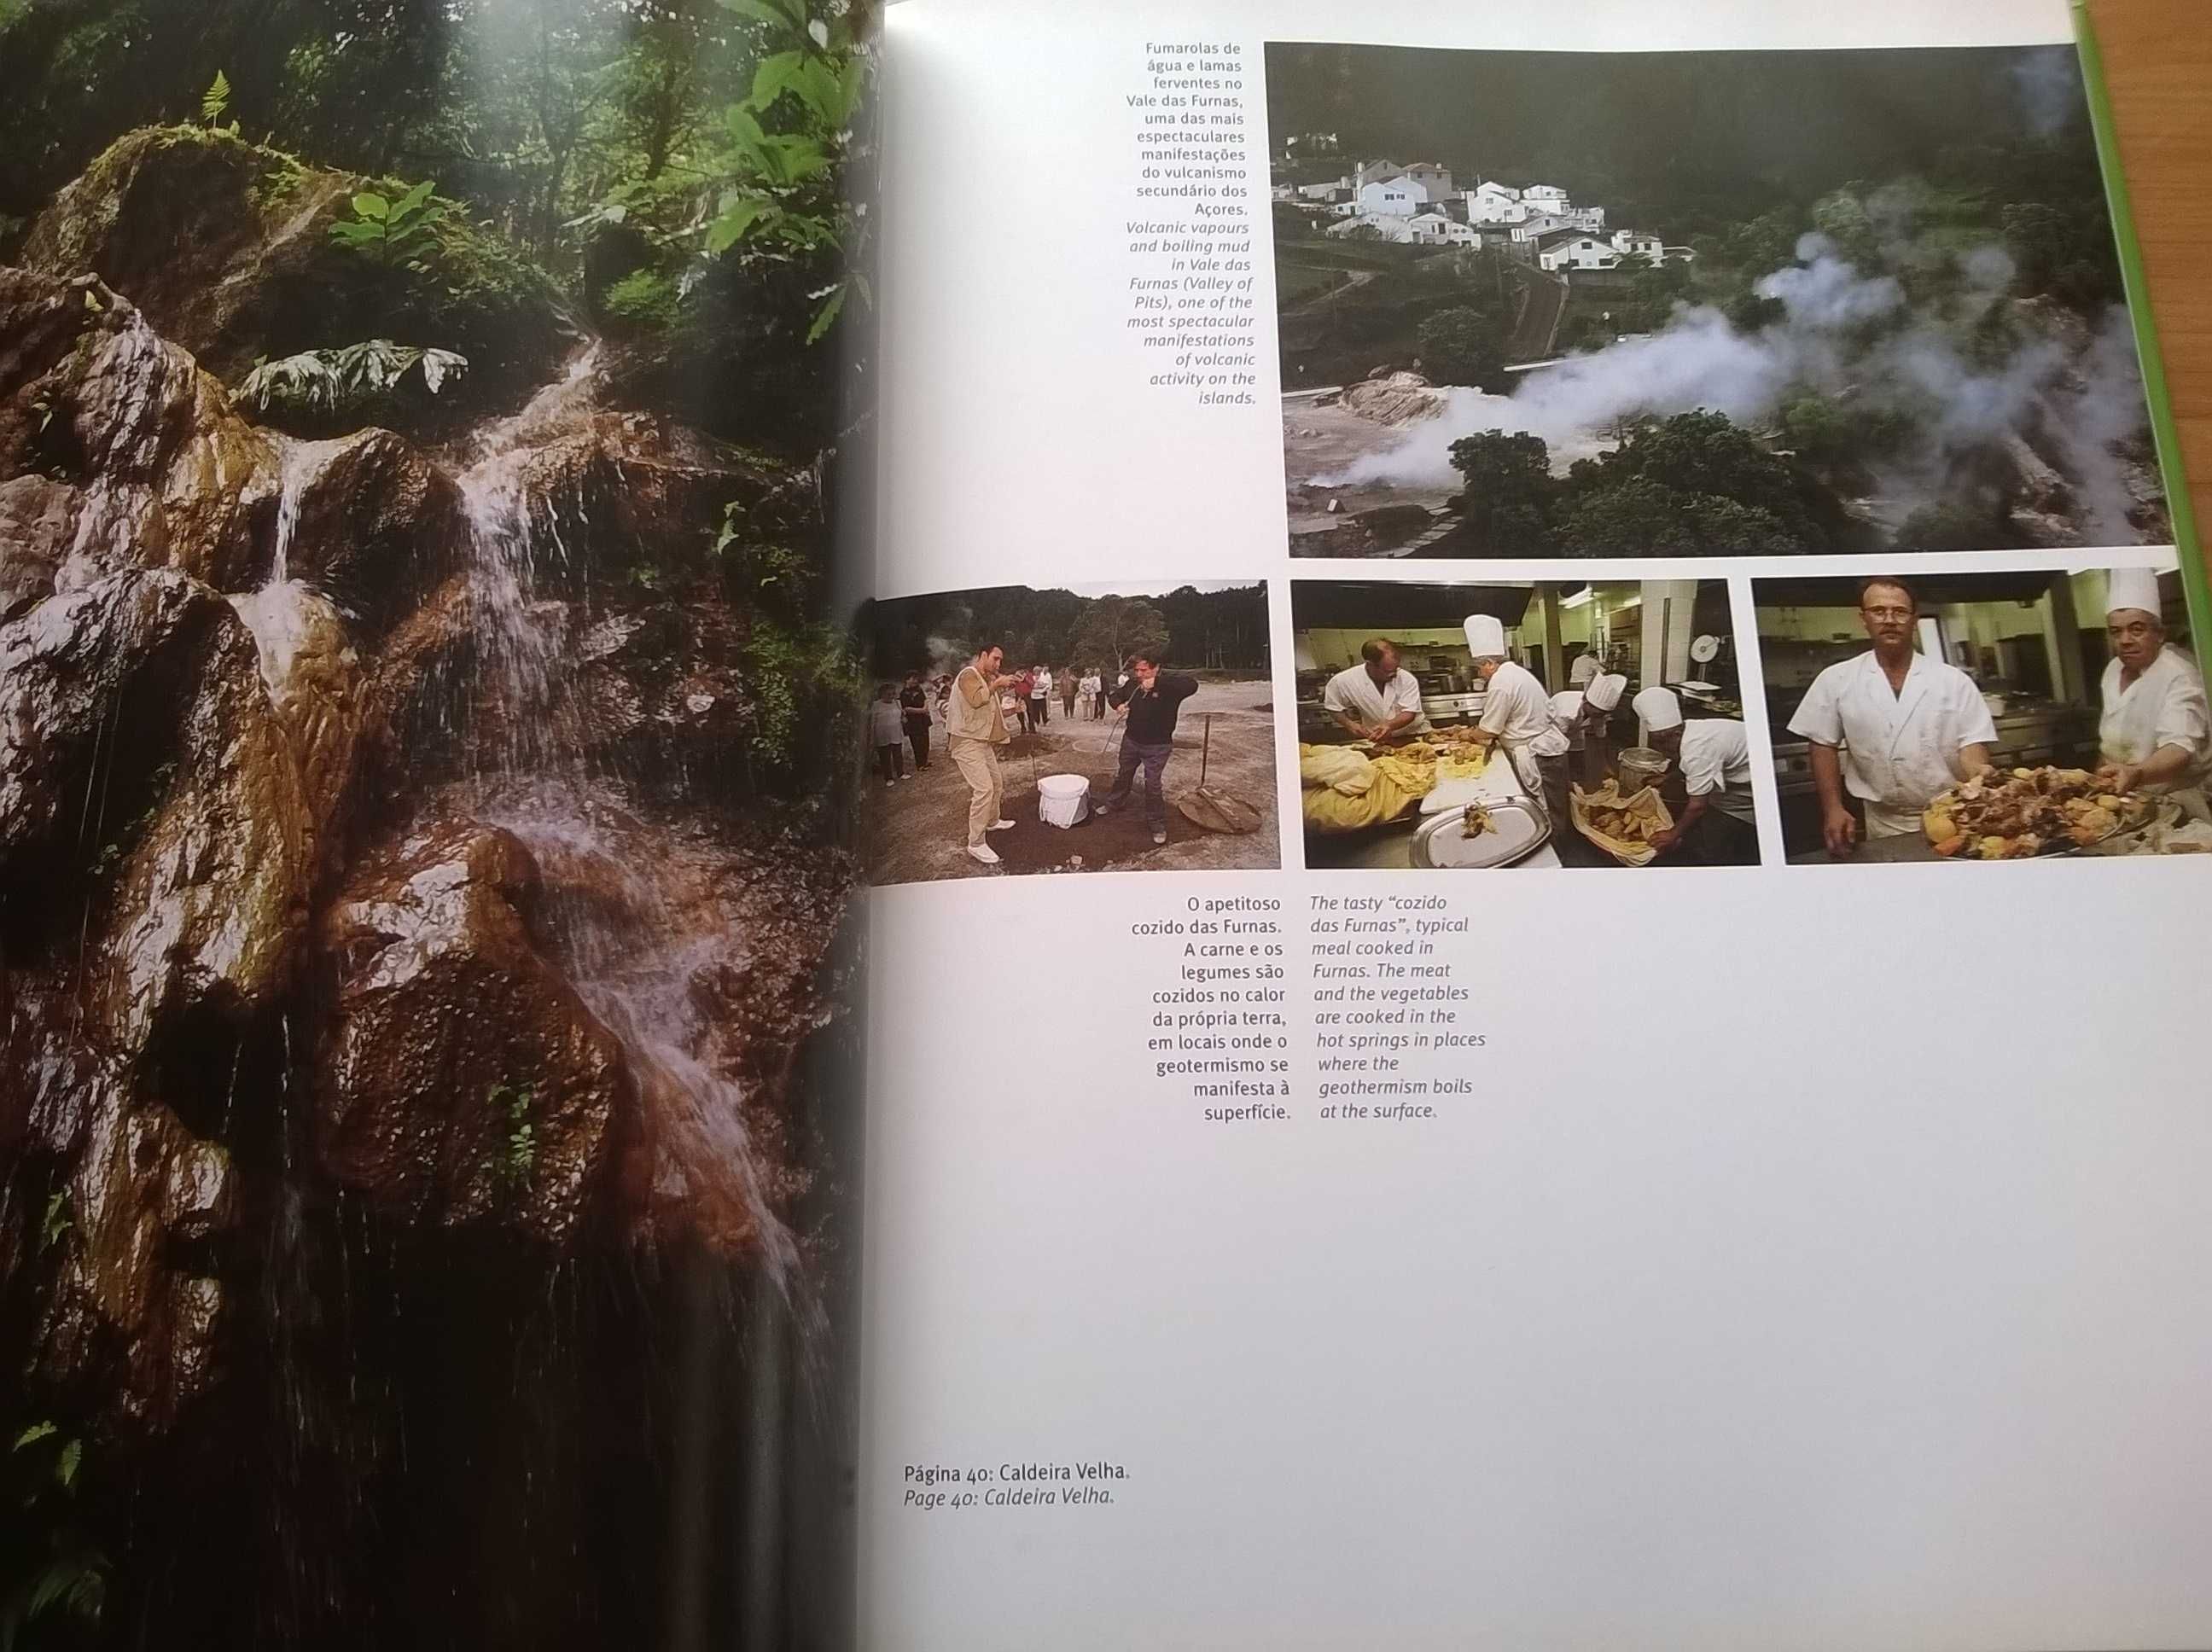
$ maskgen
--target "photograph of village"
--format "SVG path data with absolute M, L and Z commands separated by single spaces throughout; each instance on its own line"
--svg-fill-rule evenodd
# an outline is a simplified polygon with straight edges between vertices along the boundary
M 1319 44 L 1267 46 L 1272 200 L 1290 540 L 1296 556 L 1593 557 L 1901 552 L 2164 543 L 2172 537 L 2078 65 L 2071 48 L 1607 53 L 1491 52 Z
M 1008 873 L 1268 869 L 1280 865 L 1267 590 L 1262 582 L 1004 587 L 926 594 L 872 604 L 860 643 L 868 665 L 870 767 L 860 824 L 869 881 L 883 884 Z

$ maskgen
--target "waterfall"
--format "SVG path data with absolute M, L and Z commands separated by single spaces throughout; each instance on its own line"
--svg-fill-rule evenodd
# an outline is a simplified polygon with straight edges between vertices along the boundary
M 803 1315 L 797 1242 L 778 1216 L 747 1126 L 748 1086 L 732 1077 L 743 1049 L 744 1029 L 710 1004 L 714 983 L 742 978 L 754 941 L 713 899 L 710 870 L 695 851 L 638 818 L 615 775 L 594 771 L 576 689 L 571 606 L 557 594 L 591 546 L 576 539 L 594 531 L 576 501 L 544 497 L 532 483 L 532 459 L 548 445 L 586 433 L 617 443 L 622 433 L 592 419 L 599 348 L 592 345 L 520 413 L 481 431 L 459 482 L 466 526 L 467 574 L 476 653 L 471 809 L 481 820 L 511 831 L 533 852 L 547 883 L 555 950 L 572 987 L 623 1048 L 657 1153 L 651 1202 L 708 1240 L 755 1246 L 779 1290 Z

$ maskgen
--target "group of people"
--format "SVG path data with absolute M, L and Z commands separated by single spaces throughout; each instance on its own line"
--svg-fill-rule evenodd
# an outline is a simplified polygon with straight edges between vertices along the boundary
M 949 739 L 952 721 L 950 701 L 957 674 L 942 673 L 931 679 L 919 671 L 908 672 L 902 684 L 879 683 L 871 709 L 871 740 L 879 774 L 888 788 L 929 767 L 933 729 L 944 727 Z M 998 693 L 1001 717 L 1026 733 L 1036 733 L 1049 721 L 1053 699 L 1058 695 L 1066 719 L 1102 720 L 1109 714 L 1109 695 L 1131 679 L 1127 670 L 1110 677 L 1100 668 L 1080 671 L 1072 665 L 1055 672 L 1048 665 L 1041 665 L 996 674 L 1006 678 Z M 906 766 L 908 750 L 912 757 L 912 770 Z
M 1048 701 L 1055 679 L 1061 684 L 1066 714 L 1073 717 L 1079 701 L 1095 717 L 1126 719 L 1115 781 L 1094 812 L 1106 817 L 1127 805 L 1139 773 L 1143 774 L 1146 815 L 1154 845 L 1168 841 L 1164 777 L 1181 706 L 1200 686 L 1192 675 L 1164 671 L 1156 653 L 1139 651 L 1108 688 L 1104 671 L 1064 670 L 1056 679 L 1046 666 L 1019 673 L 1005 671 L 1003 647 L 988 644 L 957 673 L 945 678 L 940 697 L 951 756 L 970 790 L 964 851 L 983 865 L 998 865 L 1000 858 L 987 840 L 988 833 L 1010 829 L 1017 823 L 1003 813 L 1004 787 L 998 749 L 1012 740 L 1011 721 L 1018 717 L 1030 730 L 1042 726 L 1045 717 L 1036 714 L 1040 699 Z M 886 684 L 878 695 L 878 711 L 885 703 Z
M 1026 732 L 1036 733 L 1049 722 L 1054 698 L 1060 699 L 1064 717 L 1072 720 L 1080 714 L 1095 720 L 1107 715 L 1108 680 L 1105 672 L 1095 669 L 1082 672 L 1071 664 L 1055 672 L 1048 665 L 1040 664 L 1007 674 L 1009 680 L 1002 699 L 1002 708 L 1020 721 Z M 1126 681 L 1128 673 L 1123 672 L 1118 680 Z
M 1825 669 L 1816 677 L 1787 726 L 1808 742 L 1826 849 L 1838 857 L 1853 853 L 1859 841 L 1920 833 L 1923 812 L 1939 793 L 1990 767 L 1997 733 L 1978 686 L 1965 671 L 1918 652 L 1919 599 L 1905 580 L 1883 575 L 1861 584 L 1858 616 L 1872 646 L 1868 652 Z M 2193 817 L 2207 818 L 2204 787 L 2212 768 L 2212 729 L 2202 671 L 2187 653 L 2166 641 L 2154 572 L 2136 568 L 2113 570 L 2109 578 L 2106 629 L 2111 657 L 2100 680 L 2100 768 L 2120 789 L 2169 796 Z
M 1476 614 L 1463 621 L 1464 635 L 1486 695 L 1473 739 L 1480 747 L 1504 754 L 1528 793 L 1540 800 L 1557 832 L 1568 822 L 1571 786 L 1596 790 L 1611 768 L 1612 723 L 1627 687 L 1625 675 L 1607 672 L 1598 657 L 1585 653 L 1570 668 L 1570 689 L 1550 694 L 1534 673 L 1511 659 L 1500 619 Z M 1726 719 L 1686 720 L 1676 694 L 1656 685 L 1639 692 L 1630 703 L 1652 745 L 1670 759 L 1670 774 L 1677 776 L 1682 805 L 1674 826 L 1651 841 L 1658 853 L 1723 865 L 1757 859 L 1747 738 L 1741 722 Z M 1323 706 L 1352 737 L 1388 744 L 1416 740 L 1431 731 L 1416 677 L 1402 666 L 1397 646 L 1379 636 L 1363 643 L 1360 663 L 1333 677 L 1323 691 Z

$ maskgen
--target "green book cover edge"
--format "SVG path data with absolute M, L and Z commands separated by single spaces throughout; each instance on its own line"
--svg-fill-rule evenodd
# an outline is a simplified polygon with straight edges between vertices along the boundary
M 2130 319 L 2190 620 L 2191 647 L 2202 659 L 2212 644 L 2212 597 L 2198 541 L 2178 429 L 2175 423 L 2142 262 L 2141 246 L 2123 175 L 2103 59 L 2087 0 L 2070 0 L 2075 38 Z

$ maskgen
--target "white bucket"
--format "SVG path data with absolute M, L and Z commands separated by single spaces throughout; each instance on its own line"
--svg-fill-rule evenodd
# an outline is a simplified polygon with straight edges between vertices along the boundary
M 1085 775 L 1055 774 L 1042 777 L 1038 782 L 1040 818 L 1048 824 L 1070 829 L 1087 817 L 1090 781 Z

